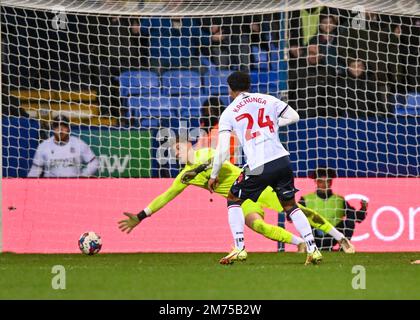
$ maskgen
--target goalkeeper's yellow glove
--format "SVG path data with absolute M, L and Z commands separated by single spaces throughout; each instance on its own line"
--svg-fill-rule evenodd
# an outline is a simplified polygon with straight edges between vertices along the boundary
M 128 234 L 144 219 L 147 217 L 143 209 L 139 214 L 133 214 L 126 212 L 123 214 L 129 218 L 118 222 L 119 226 L 119 228 L 122 232 L 126 232 Z

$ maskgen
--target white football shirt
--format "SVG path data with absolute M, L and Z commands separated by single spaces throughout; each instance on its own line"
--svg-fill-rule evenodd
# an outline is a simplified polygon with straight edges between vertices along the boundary
M 219 132 L 228 131 L 234 131 L 236 134 L 242 146 L 247 159 L 247 163 L 251 170 L 278 158 L 289 155 L 289 153 L 284 147 L 279 139 L 278 132 L 279 127 L 277 122 L 278 118 L 290 107 L 286 103 L 272 96 L 264 94 L 243 92 L 225 109 L 220 118 L 219 123 Z
M 60 145 L 54 141 L 54 137 L 53 136 L 40 144 L 34 156 L 33 165 L 42 168 L 44 173 L 44 177 L 78 177 L 83 175 L 83 165 L 86 165 L 96 160 L 95 154 L 91 150 L 87 144 L 78 138 L 73 136 L 69 136 L 69 140 L 66 144 Z M 28 177 L 32 176 L 31 172 Z

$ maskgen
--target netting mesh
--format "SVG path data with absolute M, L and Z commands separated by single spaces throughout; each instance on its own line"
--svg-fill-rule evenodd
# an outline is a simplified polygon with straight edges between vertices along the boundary
M 235 1 L 149 1 L 145 2 L 113 1 L 68 1 L 51 4 L 46 1 L 16 3 L 5 1 L 2 5 L 2 84 L 3 112 L 10 115 L 6 128 L 26 128 L 20 122 L 33 118 L 35 136 L 24 144 L 15 136 L 6 141 L 6 161 L 2 172 L 7 176 L 26 176 L 38 143 L 50 135 L 50 121 L 59 114 L 69 117 L 76 133 L 93 145 L 98 157 L 118 160 L 122 164 L 124 156 L 133 152 L 130 146 L 132 128 L 149 142 L 128 166 L 136 165 L 135 170 L 122 170 L 127 178 L 132 172 L 153 177 L 175 176 L 180 166 L 167 147 L 168 139 L 183 130 L 203 146 L 203 136 L 211 136 L 221 109 L 230 103 L 226 81 L 227 75 L 234 70 L 244 70 L 250 73 L 253 82 L 252 91 L 272 94 L 285 100 L 298 111 L 303 120 L 281 137 L 295 156 L 297 175 L 306 176 L 308 170 L 322 164 L 337 168 L 340 176 L 416 176 L 418 172 L 418 139 L 419 35 L 418 3 L 408 1 L 368 2 L 354 7 L 352 1 L 307 2 L 295 1 L 282 2 L 272 1 L 255 2 Z M 117 148 L 103 146 L 109 134 L 124 143 Z M 101 165 L 98 176 L 121 175 L 116 169 L 111 173 Z M 26 158 L 13 147 L 14 142 L 25 146 Z M 236 150 L 235 160 L 242 164 L 241 150 Z M 130 131 L 126 137 L 122 137 L 121 129 Z
M 202 15 L 250 14 L 294 11 L 303 9 L 323 6 L 327 6 L 355 11 L 360 11 L 390 14 L 397 14 L 409 16 L 415 16 L 420 14 L 420 6 L 417 0 L 365 0 L 361 1 L 351 0 L 287 0 L 283 1 L 275 0 L 210 0 L 142 0 L 138 1 L 130 0 L 63 0 L 53 1 L 43 0 L 27 1 L 3 0 L 2 3 L 6 6 L 47 10 L 60 6 L 71 12 L 118 14 L 136 14 L 156 16 L 162 15 L 167 16 Z
M 128 179 L 7 179 L 7 206 L 17 213 L 5 216 L 5 249 L 19 252 L 74 252 L 73 237 L 92 228 L 108 240 L 108 251 L 134 251 L 138 249 L 138 241 L 121 237 L 115 227 L 115 213 L 124 210 L 139 210 L 171 183 L 169 179 L 131 179 L 175 177 L 181 166 L 170 147 L 172 138 L 183 135 L 194 142 L 196 148 L 217 146 L 217 122 L 222 111 L 230 102 L 226 78 L 234 70 L 246 71 L 251 75 L 253 92 L 268 93 L 284 100 L 300 113 L 301 121 L 280 131 L 280 138 L 290 151 L 296 177 L 307 177 L 310 171 L 321 166 L 332 168 L 337 172 L 339 190 L 348 194 L 353 206 L 359 210 L 361 200 L 373 199 L 372 231 L 362 223 L 362 234 L 356 234 L 355 239 L 363 242 L 371 235 L 384 242 L 364 244 L 363 250 L 416 250 L 414 217 L 417 210 L 408 197 L 418 181 L 407 177 L 420 177 L 420 52 L 420 5 L 418 1 L 403 0 L 395 1 L 140 1 L 19 1 L 3 0 L 1 6 L 3 177 L 111 177 Z M 144 251 L 221 251 L 229 240 L 224 215 L 215 215 L 214 211 L 226 210 L 224 201 L 208 206 L 208 193 L 195 190 L 172 203 L 168 220 L 161 220 L 163 228 L 146 228 L 140 242 Z M 72 136 L 79 140 L 65 153 L 59 153 L 51 146 L 53 118 L 68 117 Z M 351 238 L 361 212 L 351 209 L 340 230 Z M 394 243 L 403 233 L 402 210 L 410 215 L 408 242 Z M 233 138 L 230 160 L 240 166 L 245 160 L 240 148 Z M 400 222 L 397 233 L 393 234 L 392 219 L 386 219 L 383 225 L 378 222 L 383 212 L 395 214 Z M 262 251 L 275 249 L 257 239 L 252 239 L 250 248 Z M 301 178 L 298 183 L 303 193 L 315 191 L 312 182 Z M 45 234 L 53 236 L 58 229 L 62 240 L 45 243 Z M 19 223 L 27 209 L 31 212 L 31 223 Z M 194 224 L 198 210 L 201 215 L 199 229 L 184 228 Z M 362 177 L 392 177 L 398 179 L 347 179 Z M 50 208 L 57 208 L 62 218 L 57 220 Z M 72 194 L 72 201 L 63 201 L 63 194 Z M 396 204 L 381 207 L 386 199 Z M 74 157 L 81 149 L 84 157 Z

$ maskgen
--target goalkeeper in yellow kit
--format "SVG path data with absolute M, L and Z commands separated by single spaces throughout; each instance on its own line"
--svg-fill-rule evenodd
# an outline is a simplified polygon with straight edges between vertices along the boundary
M 180 162 L 187 164 L 177 176 L 169 189 L 157 197 L 143 210 L 139 214 L 123 213 L 129 218 L 118 222 L 120 230 L 129 233 L 143 220 L 159 210 L 182 192 L 189 184 L 206 189 L 211 170 L 211 163 L 216 150 L 209 148 L 194 150 L 190 142 L 176 142 L 174 146 L 176 155 Z M 228 202 L 229 222 L 235 242 L 235 246 L 231 252 L 219 261 L 223 264 L 229 264 L 236 260 L 244 260 L 248 257 L 245 250 L 243 237 L 244 219 L 249 213 L 259 212 L 261 219 L 254 220 L 252 225 L 248 225 L 251 229 L 270 239 L 285 243 L 297 245 L 300 252 L 305 250 L 304 240 L 278 226 L 264 223 L 264 207 L 279 212 L 283 210 L 276 195 L 271 187 L 267 187 L 255 203 L 249 199 L 239 206 Z M 335 229 L 333 225 L 314 211 L 303 206 L 299 206 L 307 217 L 312 227 L 331 235 L 338 241 L 346 253 L 354 253 L 354 247 L 344 235 Z M 242 169 L 227 161 L 223 165 L 219 175 L 219 183 L 214 191 L 227 199 L 229 191 L 236 180 L 241 178 Z

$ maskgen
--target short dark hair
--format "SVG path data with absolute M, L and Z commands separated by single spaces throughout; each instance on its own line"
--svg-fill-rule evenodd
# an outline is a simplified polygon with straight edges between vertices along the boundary
M 241 71 L 236 71 L 234 72 L 228 76 L 227 81 L 229 86 L 232 91 L 246 91 L 250 89 L 251 84 L 251 80 L 249 74 Z
M 332 178 L 336 178 L 336 174 L 335 170 L 330 168 L 324 167 L 318 167 L 316 170 L 312 171 L 309 175 L 310 178 L 315 179 L 322 177 Z
M 64 126 L 68 128 L 70 128 L 69 120 L 66 116 L 60 115 L 55 117 L 54 117 L 52 125 L 53 130 L 54 129 L 60 126 L 60 125 Z

